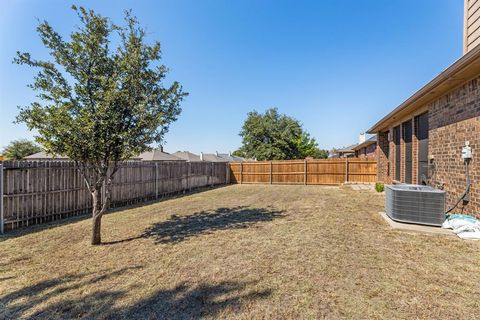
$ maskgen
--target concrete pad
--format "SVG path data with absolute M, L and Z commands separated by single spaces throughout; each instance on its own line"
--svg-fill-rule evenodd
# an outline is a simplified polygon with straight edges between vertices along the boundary
M 457 236 L 451 230 L 433 226 L 421 225 L 405 223 L 398 222 L 393 220 L 384 212 L 379 212 L 380 216 L 387 222 L 392 229 L 405 231 L 409 231 L 423 233 L 440 235 L 453 236 Z
M 374 191 L 374 185 L 370 184 L 347 184 L 350 188 L 356 191 L 368 190 L 369 191 Z

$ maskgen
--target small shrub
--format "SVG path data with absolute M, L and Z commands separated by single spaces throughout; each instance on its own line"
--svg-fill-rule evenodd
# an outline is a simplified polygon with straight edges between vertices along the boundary
M 378 192 L 383 192 L 384 190 L 384 183 L 382 182 L 377 182 L 375 185 L 375 190 Z

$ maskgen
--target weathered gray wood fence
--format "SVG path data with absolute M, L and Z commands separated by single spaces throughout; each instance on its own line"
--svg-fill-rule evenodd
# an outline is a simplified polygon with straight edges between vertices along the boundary
M 70 216 L 88 214 L 91 209 L 91 197 L 85 185 L 82 175 L 76 168 L 74 163 L 69 161 L 5 161 L 0 163 L 0 232 L 64 218 Z M 111 207 L 118 207 L 158 199 L 165 196 L 197 188 L 230 183 L 230 171 L 228 163 L 200 162 L 177 162 L 129 161 L 121 164 L 119 170 L 115 175 L 112 187 Z

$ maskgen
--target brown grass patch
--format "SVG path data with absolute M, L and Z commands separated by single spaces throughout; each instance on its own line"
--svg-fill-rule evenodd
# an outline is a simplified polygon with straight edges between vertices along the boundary
M 478 317 L 480 288 L 480 243 L 460 241 L 454 238 L 392 231 L 379 216 L 383 201 L 382 196 L 368 191 L 354 191 L 349 188 L 306 186 L 256 186 L 234 185 L 153 204 L 111 213 L 104 218 L 103 235 L 105 245 L 93 247 L 88 244 L 90 220 L 77 220 L 50 228 L 10 234 L 0 238 L 0 318 L 243 318 L 391 318 L 474 318 Z

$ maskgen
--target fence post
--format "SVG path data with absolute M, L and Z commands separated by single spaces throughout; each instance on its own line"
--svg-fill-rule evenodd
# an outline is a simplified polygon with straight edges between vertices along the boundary
M 191 171 L 191 163 L 189 160 L 187 163 L 187 187 L 190 192 L 192 190 L 190 181 Z
M 240 162 L 240 184 L 244 183 L 243 182 L 243 162 Z
M 345 171 L 345 182 L 346 184 L 349 180 L 349 165 L 348 158 L 345 158 L 345 166 L 346 164 Z
M 155 199 L 158 200 L 158 162 L 155 162 Z M 187 178 L 187 184 L 188 182 L 188 176 Z
M 4 232 L 4 208 L 3 201 L 4 197 L 3 182 L 4 184 L 3 174 L 4 170 L 3 163 L 0 162 L 0 233 L 3 234 Z
M 211 187 L 215 186 L 214 185 L 214 163 L 212 160 L 211 165 Z
M 230 182 L 230 174 L 231 168 L 230 164 L 232 163 L 228 162 L 226 163 L 225 174 L 226 172 L 225 180 L 225 184 L 229 184 Z
M 274 183 L 273 182 L 273 165 L 271 160 L 269 165 L 270 169 L 270 174 L 269 176 L 270 184 Z
M 305 159 L 304 162 L 304 185 L 307 185 L 307 159 Z

